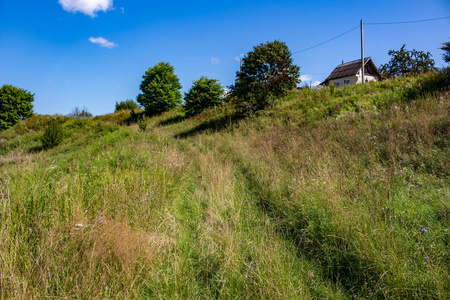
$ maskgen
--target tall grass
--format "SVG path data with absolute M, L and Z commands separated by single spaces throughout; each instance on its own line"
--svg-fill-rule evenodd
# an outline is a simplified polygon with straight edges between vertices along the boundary
M 450 101 L 448 74 L 441 73 L 338 89 L 308 90 L 294 92 L 271 108 L 240 120 L 233 115 L 233 108 L 225 105 L 188 119 L 178 109 L 149 119 L 146 131 L 141 131 L 128 111 L 86 120 L 61 119 L 65 142 L 48 151 L 40 148 L 40 137 L 50 117 L 36 116 L 0 134 L 0 298 L 171 299 L 333 299 L 348 298 L 447 299 L 450 292 L 449 255 L 450 218 L 449 191 L 449 123 Z

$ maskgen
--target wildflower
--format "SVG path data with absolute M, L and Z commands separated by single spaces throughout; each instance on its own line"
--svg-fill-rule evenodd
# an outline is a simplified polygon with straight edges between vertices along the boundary
M 423 233 L 427 233 L 428 231 L 428 230 L 424 228 L 420 231 Z
M 33 229 L 31 228 L 33 227 L 28 227 L 29 230 Z
M 100 212 L 96 212 L 96 214 L 100 214 Z
M 140 176 L 140 180 L 143 180 L 142 176 L 141 178 Z
M 99 219 L 98 218 L 99 223 L 102 223 L 103 221 Z
M 423 257 L 428 260 L 430 258 L 428 257 Z
M 246 213 L 245 216 L 248 216 L 248 213 Z

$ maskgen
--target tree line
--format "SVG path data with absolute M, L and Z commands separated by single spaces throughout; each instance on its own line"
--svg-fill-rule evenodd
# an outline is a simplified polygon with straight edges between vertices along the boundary
M 293 63 L 292 54 L 285 43 L 280 41 L 274 41 L 257 45 L 243 57 L 241 69 L 236 72 L 235 82 L 227 93 L 217 79 L 213 79 L 203 76 L 193 82 L 192 86 L 184 96 L 183 110 L 187 116 L 192 116 L 200 113 L 204 110 L 220 105 L 225 102 L 231 103 L 238 113 L 246 114 L 265 108 L 300 83 L 300 68 Z M 124 109 L 136 109 L 138 103 L 143 107 L 147 115 L 159 114 L 182 104 L 181 85 L 179 79 L 175 74 L 174 67 L 167 62 L 159 62 L 147 70 L 140 85 L 141 92 L 137 97 L 137 103 L 130 99 L 116 104 L 116 111 Z M 403 45 L 399 51 L 391 50 L 387 53 L 392 57 L 389 62 L 379 66 L 381 74 L 386 78 L 436 71 L 435 63 L 430 52 L 418 51 L 414 49 L 409 51 L 405 49 L 407 45 Z M 0 88 L 0 130 L 7 129 L 21 120 L 28 118 L 33 114 L 33 107 L 34 95 L 26 90 L 6 84 Z M 445 62 L 450 63 L 450 42 L 446 42 L 439 48 L 444 51 L 443 58 Z M 72 112 L 73 117 L 87 117 L 92 116 L 85 107 L 81 110 L 77 108 Z

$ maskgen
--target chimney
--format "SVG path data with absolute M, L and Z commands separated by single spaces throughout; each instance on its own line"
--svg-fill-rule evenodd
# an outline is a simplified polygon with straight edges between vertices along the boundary
M 343 66 L 344 62 L 342 59 L 342 64 Z

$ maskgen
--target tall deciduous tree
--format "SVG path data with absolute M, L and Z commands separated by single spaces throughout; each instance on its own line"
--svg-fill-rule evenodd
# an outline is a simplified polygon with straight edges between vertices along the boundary
M 444 42 L 446 43 L 442 43 L 442 47 L 438 49 L 440 49 L 444 51 L 443 58 L 445 62 L 450 63 L 450 42 Z
M 237 72 L 235 84 L 231 88 L 231 95 L 235 97 L 238 102 L 242 102 L 246 105 L 248 109 L 261 109 L 273 102 L 273 100 L 285 94 L 285 92 L 295 87 L 300 81 L 300 68 L 293 64 L 293 60 L 290 51 L 285 43 L 280 41 L 274 41 L 256 46 L 243 58 L 241 70 Z
M 387 53 L 391 56 L 391 60 L 386 64 L 380 66 L 379 69 L 381 73 L 384 77 L 395 77 L 405 75 L 423 73 L 430 71 L 436 71 L 435 65 L 435 61 L 431 58 L 432 56 L 430 52 L 418 51 L 414 49 L 412 51 L 408 51 L 405 49 L 406 45 L 403 45 L 400 50 L 396 51 L 395 50 L 391 50 Z
M 25 119 L 29 117 L 33 114 L 33 107 L 31 103 L 34 101 L 34 95 L 27 91 L 20 88 L 15 87 L 11 85 L 5 84 L 0 89 L 0 130 L 6 129 L 12 126 L 21 120 Z
M 160 62 L 153 67 L 147 70 L 143 76 L 143 80 L 140 86 L 142 93 L 138 95 L 137 100 L 145 109 L 146 113 L 151 114 L 158 114 L 169 110 L 181 103 L 182 99 L 181 92 L 179 91 L 182 87 L 177 76 L 174 73 L 174 68 L 168 63 Z
M 204 76 L 194 81 L 192 86 L 184 98 L 185 102 L 184 109 L 188 115 L 194 115 L 199 113 L 208 108 L 216 106 L 222 103 L 224 90 L 220 84 L 216 79 L 210 79 Z

